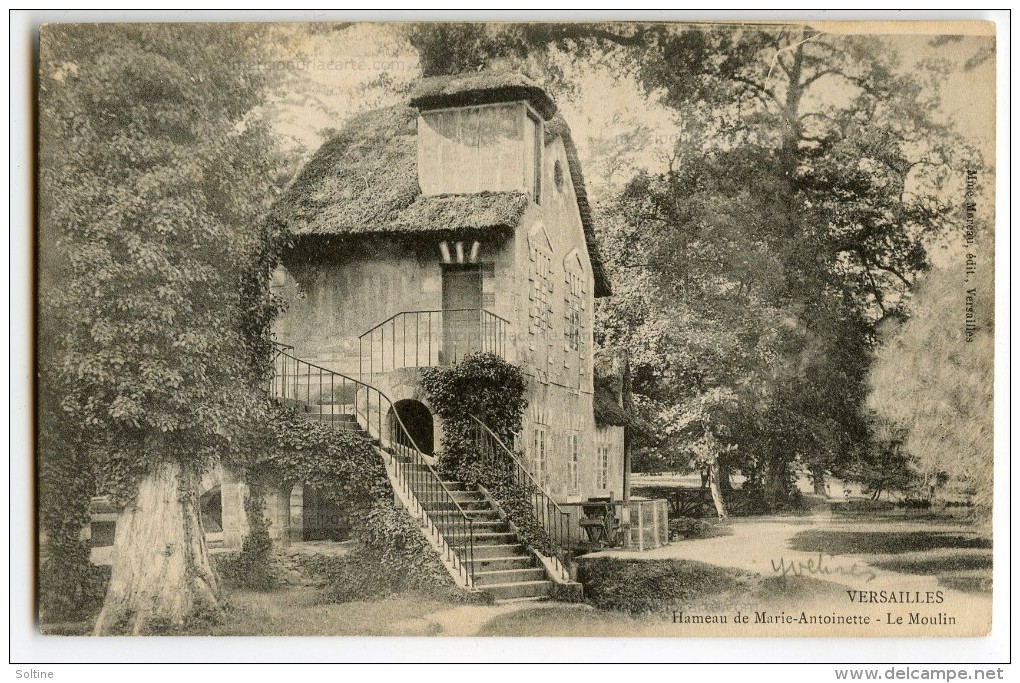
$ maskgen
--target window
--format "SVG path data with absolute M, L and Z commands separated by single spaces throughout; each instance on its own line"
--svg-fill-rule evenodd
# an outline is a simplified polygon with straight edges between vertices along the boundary
M 542 174 L 542 162 L 543 140 L 542 123 L 536 114 L 528 109 L 526 118 L 525 133 L 525 186 L 532 194 L 532 200 L 537 204 L 541 204 Z
M 529 299 L 529 332 L 533 335 L 541 334 L 553 328 L 552 299 L 554 290 L 552 272 L 552 248 L 544 227 L 539 223 L 534 227 L 529 235 L 530 280 Z
M 572 492 L 576 492 L 580 490 L 579 481 L 579 463 L 580 455 L 578 434 L 567 434 L 567 447 L 568 459 L 567 463 L 568 473 L 568 483 Z
M 565 293 L 565 321 L 564 344 L 565 350 L 572 351 L 582 350 L 584 335 L 582 312 L 586 307 L 584 270 L 575 249 L 564 259 Z
M 597 473 L 596 488 L 600 490 L 604 490 L 608 488 L 609 484 L 609 449 L 608 445 L 600 445 L 598 448 L 598 466 Z
M 534 431 L 532 458 L 533 469 L 532 473 L 535 478 L 540 484 L 544 483 L 546 463 L 546 430 L 544 426 L 535 426 Z

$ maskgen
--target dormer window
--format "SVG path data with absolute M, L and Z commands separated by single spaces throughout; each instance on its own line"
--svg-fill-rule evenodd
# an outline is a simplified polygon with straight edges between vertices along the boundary
M 543 175 L 544 122 L 539 113 L 525 101 L 516 101 L 446 108 L 420 112 L 417 125 L 417 167 L 419 187 L 424 195 L 468 194 L 486 192 L 511 192 L 523 194 L 536 204 L 542 203 Z
M 542 152 L 544 147 L 542 126 L 541 119 L 530 109 L 526 109 L 525 140 L 525 187 L 530 190 L 532 201 L 537 204 L 541 204 L 542 179 Z

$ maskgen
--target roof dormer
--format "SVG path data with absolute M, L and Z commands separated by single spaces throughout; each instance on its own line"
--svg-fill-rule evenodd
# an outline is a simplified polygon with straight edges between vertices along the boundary
M 544 150 L 545 122 L 556 113 L 556 107 L 545 91 L 520 74 L 481 72 L 425 79 L 413 91 L 410 104 L 419 110 L 417 143 L 418 151 L 418 178 L 422 193 L 426 195 L 467 194 L 486 192 L 520 192 L 539 205 L 542 201 L 542 155 Z

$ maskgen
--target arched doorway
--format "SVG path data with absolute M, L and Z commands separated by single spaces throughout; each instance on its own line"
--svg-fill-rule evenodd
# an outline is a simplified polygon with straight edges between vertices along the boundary
M 290 495 L 290 537 L 292 541 L 342 541 L 349 539 L 349 528 L 341 510 L 337 505 L 317 491 L 310 485 L 299 482 L 292 487 Z
M 218 547 L 223 541 L 223 526 L 222 495 L 221 486 L 217 485 L 200 495 L 199 501 L 200 520 L 206 542 L 212 546 Z
M 408 433 L 422 452 L 428 455 L 432 455 L 434 451 L 433 417 L 429 410 L 422 402 L 411 399 L 404 399 L 396 402 L 390 412 L 389 419 L 393 421 L 393 412 L 396 412 Z

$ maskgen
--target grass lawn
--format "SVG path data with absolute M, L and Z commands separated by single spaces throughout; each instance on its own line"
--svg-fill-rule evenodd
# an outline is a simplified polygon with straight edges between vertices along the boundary
M 990 539 L 975 532 L 965 531 L 843 531 L 811 530 L 796 534 L 791 540 L 790 547 L 795 550 L 826 553 L 833 555 L 861 555 L 866 562 L 880 569 L 907 574 L 936 576 L 941 586 L 961 591 L 982 593 L 991 591 L 992 544 Z
M 438 628 L 418 618 L 429 614 L 459 606 L 463 602 L 439 599 L 414 593 L 404 593 L 373 601 L 357 601 L 337 604 L 323 602 L 321 589 L 309 587 L 288 587 L 265 592 L 227 589 L 223 615 L 219 623 L 194 626 L 173 635 L 194 636 L 323 636 L 434 635 Z M 41 633 L 49 635 L 87 635 L 91 633 L 91 622 L 40 624 Z
M 190 630 L 182 635 L 211 635 L 234 636 L 262 635 L 281 636 L 336 636 L 435 635 L 427 630 L 420 632 L 405 632 L 414 620 L 425 615 L 462 604 L 450 601 L 444 601 L 414 593 L 399 594 L 375 601 L 358 601 L 343 603 L 324 603 L 319 589 L 305 587 L 281 589 L 263 593 L 240 591 L 231 591 L 228 597 L 225 615 L 221 623 Z
M 677 631 L 673 624 L 674 610 L 692 613 L 729 613 L 736 609 L 784 608 L 794 604 L 823 603 L 844 598 L 844 586 L 807 577 L 787 577 L 765 576 L 683 560 L 631 561 L 601 557 L 596 565 L 588 569 L 600 572 L 599 580 L 587 587 L 589 604 L 540 606 L 494 617 L 480 629 L 478 635 L 508 637 L 533 636 L 628 636 L 663 637 Z

